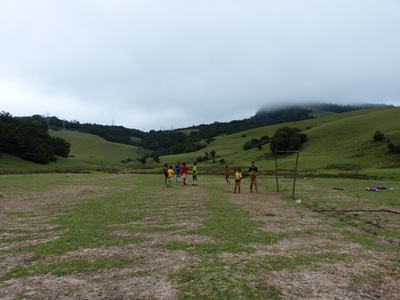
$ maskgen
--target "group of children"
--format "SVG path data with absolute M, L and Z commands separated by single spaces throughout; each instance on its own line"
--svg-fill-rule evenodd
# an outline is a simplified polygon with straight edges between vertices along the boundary
M 174 174 L 176 173 L 176 182 L 179 182 L 181 176 L 183 185 L 187 185 L 187 179 L 189 168 L 184 161 L 181 165 L 179 160 L 175 167 L 175 172 L 172 166 L 170 166 L 166 163 L 164 166 L 165 183 L 167 187 L 172 187 L 173 180 L 172 179 Z M 250 178 L 250 192 L 253 192 L 253 186 L 258 193 L 257 177 L 258 173 L 258 169 L 255 165 L 255 161 L 252 161 L 248 171 Z M 239 167 L 235 173 L 235 180 L 234 193 L 239 192 L 240 194 L 241 188 L 240 184 L 243 176 L 240 168 Z M 195 161 L 191 171 L 192 175 L 193 185 L 198 185 L 198 178 L 197 180 L 198 173 L 197 164 Z M 231 183 L 229 179 L 230 171 L 228 166 L 226 166 L 225 171 L 225 175 L 226 183 L 229 184 Z
M 250 178 L 250 192 L 253 192 L 253 185 L 255 189 L 258 193 L 257 177 L 258 173 L 258 169 L 255 165 L 255 161 L 252 161 L 248 171 Z M 235 173 L 235 180 L 234 193 L 238 192 L 239 194 L 241 189 L 241 188 L 240 184 L 243 176 L 240 168 L 239 167 Z M 229 184 L 231 183 L 229 179 L 229 175 L 230 171 L 228 166 L 226 166 L 225 171 L 225 175 L 226 183 Z
M 167 162 L 164 166 L 165 183 L 167 187 L 172 187 L 172 182 L 173 174 L 177 173 L 176 174 L 176 183 L 177 181 L 178 183 L 181 176 L 183 185 L 187 185 L 187 178 L 189 170 L 189 168 L 184 161 L 181 165 L 180 161 L 178 161 L 175 167 L 175 172 L 172 166 L 168 166 Z M 191 172 L 192 173 L 193 185 L 198 185 L 198 181 L 197 176 L 198 176 L 197 163 L 195 162 Z

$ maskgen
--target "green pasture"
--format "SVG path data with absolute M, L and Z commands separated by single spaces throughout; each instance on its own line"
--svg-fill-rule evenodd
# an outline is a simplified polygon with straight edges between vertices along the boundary
M 164 156 L 160 157 L 160 162 L 156 163 L 150 156 L 144 164 L 139 163 L 137 159 L 146 155 L 150 152 L 140 148 L 121 144 L 108 142 L 100 137 L 75 131 L 50 131 L 51 135 L 62 137 L 72 144 L 70 157 L 66 159 L 59 158 L 57 162 L 46 165 L 35 164 L 18 159 L 6 154 L 0 154 L 0 171 L 7 173 L 34 172 L 86 172 L 101 171 L 117 173 L 159 173 L 165 163 L 175 165 L 178 160 L 192 166 L 199 156 L 204 157 L 206 152 L 216 151 L 216 156 L 207 161 L 198 163 L 199 169 L 204 174 L 223 174 L 225 165 L 229 165 L 232 171 L 239 167 L 246 170 L 253 159 L 263 174 L 273 174 L 275 170 L 275 161 L 268 144 L 263 146 L 261 150 L 257 149 L 243 150 L 243 145 L 254 138 L 258 139 L 266 135 L 272 137 L 278 128 L 288 126 L 300 128 L 308 135 L 308 140 L 300 151 L 298 166 L 299 177 L 335 177 L 387 179 L 400 179 L 400 154 L 389 153 L 387 146 L 388 138 L 396 144 L 400 144 L 400 108 L 389 108 L 387 109 L 369 109 L 340 114 L 332 114 L 309 120 L 263 127 L 228 135 L 224 134 L 217 137 L 202 150 L 195 152 Z M 278 155 L 278 167 L 279 173 L 293 173 L 295 166 L 295 154 Z M 377 130 L 383 132 L 387 140 L 375 142 L 372 137 Z M 126 163 L 120 162 L 129 158 L 132 162 Z
M 260 139 L 264 134 L 272 137 L 278 128 L 285 126 L 301 128 L 308 136 L 308 140 L 300 151 L 298 169 L 299 173 L 305 176 L 330 176 L 356 177 L 363 178 L 367 177 L 399 179 L 400 156 L 389 152 L 386 141 L 375 142 L 372 137 L 377 130 L 381 131 L 396 144 L 400 144 L 400 120 L 398 116 L 400 112 L 400 108 L 392 108 L 388 109 L 370 109 L 341 114 L 333 114 L 315 119 L 263 127 L 229 135 L 220 135 L 204 149 L 192 153 L 167 156 L 161 158 L 163 162 L 174 163 L 178 160 L 191 163 L 198 157 L 213 150 L 217 153 L 215 160 L 211 160 L 200 164 L 206 170 L 212 173 L 221 172 L 226 163 L 233 168 L 240 167 L 248 167 L 251 161 L 255 160 L 260 169 L 269 173 L 275 170 L 275 159 L 267 144 L 261 150 L 257 149 L 243 150 L 244 143 L 254 138 Z M 278 169 L 282 172 L 293 172 L 295 165 L 295 154 L 287 154 L 278 156 Z M 221 163 L 222 158 L 225 162 Z
M 292 272 L 311 268 L 316 272 L 332 264 L 355 261 L 357 253 L 343 253 L 334 245 L 319 245 L 324 250 L 317 253 L 294 252 L 289 254 L 261 255 L 256 250 L 270 247 L 280 242 L 296 240 L 300 237 L 311 239 L 322 234 L 333 235 L 338 243 L 355 243 L 364 249 L 394 256 L 399 253 L 400 225 L 398 215 L 372 211 L 384 209 L 400 211 L 398 196 L 400 185 L 397 181 L 381 181 L 334 178 L 328 179 L 302 179 L 297 182 L 296 199 L 302 198 L 302 204 L 297 204 L 289 198 L 293 181 L 288 178 L 280 178 L 281 193 L 278 200 L 268 206 L 268 202 L 275 190 L 275 178 L 271 176 L 259 176 L 260 194 L 249 194 L 247 178 L 242 181 L 242 195 L 232 195 L 232 186 L 226 185 L 223 176 L 199 175 L 200 186 L 184 186 L 174 182 L 173 188 L 165 188 L 163 175 L 112 174 L 96 173 L 92 174 L 62 174 L 2 175 L 0 179 L 0 218 L 8 218 L 14 222 L 0 223 L 1 247 L 0 258 L 0 291 L 17 280 L 47 274 L 61 277 L 101 274 L 106 270 L 125 270 L 129 276 L 146 276 L 155 271 L 136 269 L 148 259 L 143 254 L 135 258 L 130 250 L 124 253 L 123 249 L 141 249 L 146 254 L 149 248 L 159 250 L 163 253 L 176 253 L 193 262 L 178 269 L 170 269 L 165 279 L 178 289 L 178 299 L 284 299 L 283 290 L 265 279 L 282 272 Z M 398 259 L 382 263 L 374 276 L 393 276 L 390 270 L 400 267 Z M 3 263 L 11 256 L 28 255 L 26 262 L 11 266 Z M 315 226 L 299 231 L 299 226 L 289 225 L 303 222 L 306 215 Z M 377 183 L 387 186 L 388 190 L 377 192 L 368 192 L 364 189 Z M 262 229 L 275 223 L 285 230 L 278 232 Z M 347 213 L 337 211 L 347 209 L 363 209 L 371 211 Z M 40 242 L 35 236 L 39 233 L 43 237 L 56 237 Z M 288 216 L 280 216 L 280 222 L 276 223 L 277 209 Z M 108 250 L 115 254 L 109 256 L 97 255 Z M 253 203 L 266 204 L 264 208 L 251 205 Z M 91 257 L 84 253 L 92 253 L 90 249 L 97 249 Z M 157 276 L 164 277 L 165 270 Z M 75 257 L 78 253 L 82 253 L 82 257 Z
M 144 150 L 134 146 L 110 142 L 98 136 L 69 130 L 63 130 L 59 131 L 50 131 L 50 135 L 61 137 L 71 144 L 70 156 L 77 160 L 88 162 L 95 161 L 95 162 L 116 163 L 129 158 L 134 161 L 142 156 L 146 153 Z

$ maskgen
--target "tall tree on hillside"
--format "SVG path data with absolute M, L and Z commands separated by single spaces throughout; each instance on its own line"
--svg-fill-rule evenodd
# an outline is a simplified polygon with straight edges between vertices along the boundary
M 300 129 L 288 127 L 278 128 L 271 140 L 270 147 L 271 151 L 284 151 L 299 150 L 304 142 L 307 140 L 307 135 L 302 133 Z

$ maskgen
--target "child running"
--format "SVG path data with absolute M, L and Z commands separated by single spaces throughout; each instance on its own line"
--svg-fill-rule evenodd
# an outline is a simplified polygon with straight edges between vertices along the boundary
M 240 184 L 242 177 L 241 169 L 239 168 L 235 174 L 235 183 L 234 192 L 235 194 L 237 189 L 239 194 L 240 192 Z
M 170 166 L 168 172 L 167 187 L 172 187 L 172 179 L 174 172 L 173 168 L 174 167 Z

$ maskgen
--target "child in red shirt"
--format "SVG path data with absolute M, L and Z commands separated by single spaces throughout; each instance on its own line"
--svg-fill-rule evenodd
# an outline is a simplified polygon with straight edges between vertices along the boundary
M 187 175 L 188 171 L 189 168 L 187 167 L 185 162 L 184 161 L 181 168 L 181 172 L 183 183 L 183 185 L 187 185 L 186 180 Z
M 230 171 L 228 165 L 226 165 L 225 174 L 226 183 L 229 184 L 230 184 L 229 175 Z

